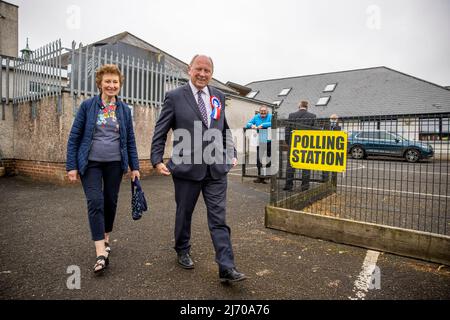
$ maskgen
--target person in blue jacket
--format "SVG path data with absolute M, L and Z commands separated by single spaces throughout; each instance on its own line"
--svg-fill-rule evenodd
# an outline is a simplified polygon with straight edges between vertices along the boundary
M 257 148 L 257 162 L 258 178 L 253 181 L 256 183 L 266 183 L 264 177 L 261 173 L 261 169 L 263 166 L 262 160 L 264 155 L 268 156 L 267 157 L 264 166 L 266 168 L 270 167 L 271 147 L 271 141 L 269 135 L 269 131 L 271 127 L 272 114 L 269 113 L 267 106 L 261 105 L 259 109 L 259 113 L 257 114 L 247 123 L 246 128 L 249 129 L 258 129 L 259 141 L 258 139 L 259 144 Z
M 104 270 L 109 265 L 109 256 L 111 249 L 109 245 L 110 232 L 112 231 L 116 212 L 119 189 L 124 174 L 128 172 L 128 166 L 131 170 L 131 179 L 140 178 L 138 156 L 131 113 L 131 109 L 117 97 L 124 79 L 117 65 L 103 65 L 96 71 L 96 84 L 99 90 L 100 94 L 82 102 L 71 129 L 67 146 L 67 156 L 66 167 L 69 181 L 74 182 L 80 177 L 87 201 L 88 217 L 92 238 L 95 244 L 96 254 L 94 273 Z

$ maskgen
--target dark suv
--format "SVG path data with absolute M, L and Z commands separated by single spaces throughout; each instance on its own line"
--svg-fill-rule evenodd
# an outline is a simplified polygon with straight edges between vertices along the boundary
M 375 130 L 371 131 L 354 131 L 349 133 L 348 137 L 348 149 L 352 158 L 359 159 L 374 155 L 384 156 L 403 157 L 409 162 L 416 162 L 420 160 L 432 157 L 434 153 L 432 146 L 421 142 L 408 140 L 397 134 L 381 130 Z

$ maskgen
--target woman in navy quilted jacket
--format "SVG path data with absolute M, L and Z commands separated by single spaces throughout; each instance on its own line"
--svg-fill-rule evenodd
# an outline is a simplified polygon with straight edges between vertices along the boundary
M 79 175 L 87 200 L 88 216 L 92 239 L 95 243 L 96 257 L 94 268 L 95 273 L 105 270 L 109 263 L 109 256 L 111 249 L 109 245 L 110 233 L 113 229 L 113 225 L 116 212 L 119 189 L 123 175 L 128 172 L 128 166 L 131 170 L 131 179 L 140 178 L 138 157 L 130 108 L 117 97 L 124 80 L 123 76 L 116 65 L 103 65 L 96 71 L 96 84 L 99 90 L 100 94 L 84 101 L 81 105 L 73 124 L 68 141 L 66 169 L 68 173 L 69 181 L 76 181 Z

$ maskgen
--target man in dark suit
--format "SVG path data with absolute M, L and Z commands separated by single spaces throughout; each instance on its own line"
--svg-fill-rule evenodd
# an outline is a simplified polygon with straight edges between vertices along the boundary
M 290 113 L 288 117 L 288 124 L 285 129 L 285 138 L 286 142 L 290 147 L 291 141 L 291 134 L 292 130 L 312 130 L 316 129 L 315 124 L 316 115 L 308 112 L 308 101 L 301 101 L 299 105 L 299 110 L 293 113 Z M 286 191 L 293 191 L 293 186 L 295 170 L 291 165 L 289 160 L 290 150 L 289 151 L 286 173 L 286 182 L 285 187 L 282 189 Z M 310 170 L 302 170 L 302 178 L 301 191 L 309 190 L 310 182 Z
M 172 176 L 174 182 L 176 203 L 175 244 L 179 265 L 187 270 L 195 267 L 190 254 L 191 218 L 201 191 L 207 208 L 207 215 L 208 225 L 216 254 L 216 261 L 219 267 L 219 277 L 222 282 L 233 282 L 246 279 L 245 275 L 237 271 L 235 266 L 229 227 L 226 223 L 226 207 L 227 173 L 237 162 L 237 155 L 225 116 L 225 96 L 221 91 L 208 85 L 213 73 L 213 62 L 211 58 L 203 55 L 196 55 L 192 60 L 189 66 L 190 82 L 185 85 L 167 93 L 161 113 L 156 125 L 152 143 L 151 160 L 152 164 L 160 174 Z M 163 154 L 169 129 L 173 130 L 174 140 L 172 157 L 165 166 L 163 162 Z

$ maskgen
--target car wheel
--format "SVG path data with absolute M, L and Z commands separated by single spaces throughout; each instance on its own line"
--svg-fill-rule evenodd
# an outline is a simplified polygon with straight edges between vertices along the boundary
M 415 149 L 408 149 L 405 153 L 405 159 L 409 162 L 414 163 L 418 161 L 420 157 L 419 152 Z
M 351 149 L 351 154 L 352 158 L 357 159 L 363 159 L 365 155 L 365 152 L 363 148 L 359 146 L 356 146 Z

